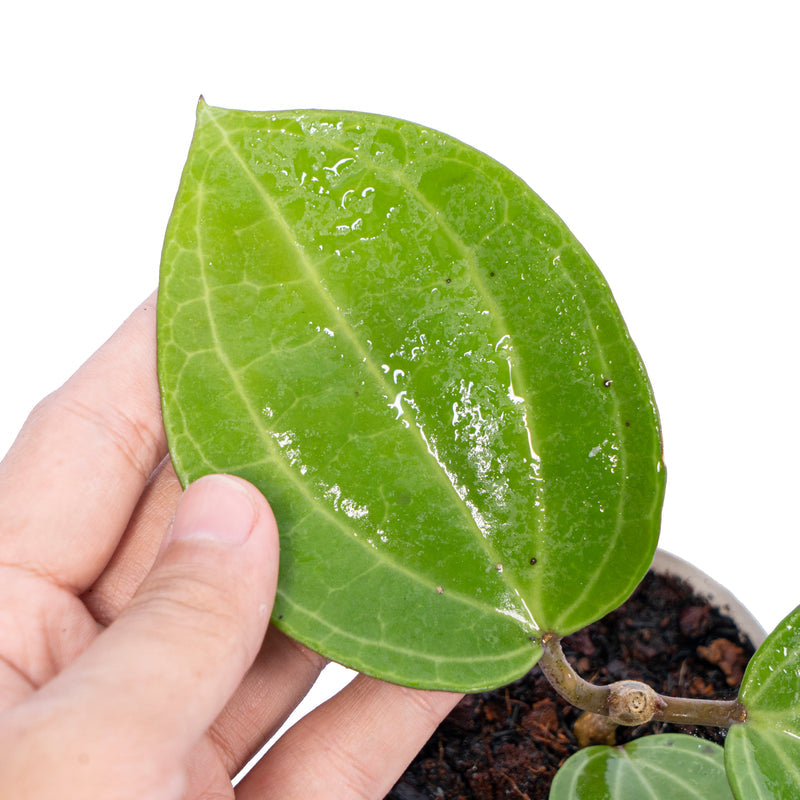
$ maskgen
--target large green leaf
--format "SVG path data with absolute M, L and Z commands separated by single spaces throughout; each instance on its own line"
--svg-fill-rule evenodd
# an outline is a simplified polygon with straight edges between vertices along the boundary
M 800 607 L 798 607 L 768 636 L 749 663 L 741 686 L 739 698 L 747 709 L 747 721 L 731 728 L 726 741 L 725 753 L 726 765 L 735 795 L 740 800 L 797 800 L 800 796 Z
M 532 666 L 541 652 L 535 641 L 542 630 L 571 633 L 620 604 L 645 572 L 655 549 L 664 482 L 657 414 L 644 369 L 604 279 L 563 223 L 522 181 L 492 159 L 441 133 L 399 120 L 348 112 L 250 113 L 201 105 L 194 137 L 165 239 L 159 299 L 159 362 L 164 418 L 175 468 L 184 483 L 214 470 L 236 473 L 258 484 L 273 505 L 282 532 L 282 562 L 274 624 L 335 660 L 399 683 L 462 690 L 485 688 L 513 680 Z
M 714 743 L 683 734 L 663 734 L 638 739 L 622 747 L 595 746 L 580 750 L 568 759 L 560 769 L 551 786 L 549 800 L 734 800 L 725 773 L 723 748 Z

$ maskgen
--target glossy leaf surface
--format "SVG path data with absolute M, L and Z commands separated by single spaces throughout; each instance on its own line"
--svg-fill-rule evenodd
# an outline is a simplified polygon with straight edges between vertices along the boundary
M 553 782 L 549 796 L 550 800 L 674 800 L 732 800 L 733 796 L 726 779 L 723 750 L 719 745 L 683 734 L 663 734 L 644 737 L 621 747 L 594 746 L 579 750 L 564 763 Z
M 184 483 L 214 470 L 237 473 L 258 485 L 273 505 L 282 533 L 281 575 L 274 624 L 318 651 L 360 670 L 411 685 L 466 690 L 498 686 L 526 672 L 538 660 L 540 631 L 572 632 L 624 601 L 645 573 L 656 544 L 664 481 L 657 414 L 644 369 L 607 286 L 589 257 L 560 220 L 522 181 L 492 159 L 443 134 L 396 119 L 346 112 L 249 113 L 213 108 L 200 103 L 196 130 L 164 244 L 159 299 L 159 366 L 165 422 L 175 469 Z
M 800 607 L 798 607 L 769 635 L 750 661 L 741 686 L 739 698 L 747 709 L 747 721 L 729 730 L 725 750 L 726 764 L 735 796 L 741 800 L 796 800 L 800 795 Z

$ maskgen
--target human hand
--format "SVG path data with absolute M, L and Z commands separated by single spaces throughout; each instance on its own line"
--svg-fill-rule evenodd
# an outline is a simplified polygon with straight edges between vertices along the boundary
M 278 548 L 275 522 L 265 498 L 247 482 L 227 476 L 206 476 L 182 492 L 166 454 L 155 368 L 155 299 L 148 300 L 66 385 L 37 406 L 0 467 L 0 798 L 130 798 L 156 800 L 171 798 L 382 798 L 458 697 L 452 694 L 414 691 L 361 676 L 287 732 L 233 790 L 230 779 L 280 726 L 317 678 L 326 660 L 267 626 L 277 580 Z

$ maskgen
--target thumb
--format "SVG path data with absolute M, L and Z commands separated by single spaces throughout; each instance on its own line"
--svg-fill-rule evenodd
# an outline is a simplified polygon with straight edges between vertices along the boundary
M 171 531 L 149 576 L 120 617 L 68 668 L 20 708 L 28 707 L 26 720 L 35 726 L 27 743 L 33 757 L 43 747 L 53 747 L 43 755 L 52 769 L 63 768 L 62 780 L 75 797 L 180 797 L 185 759 L 230 698 L 259 651 L 274 600 L 278 558 L 277 531 L 272 513 L 262 495 L 244 480 L 213 474 L 191 484 L 181 498 Z

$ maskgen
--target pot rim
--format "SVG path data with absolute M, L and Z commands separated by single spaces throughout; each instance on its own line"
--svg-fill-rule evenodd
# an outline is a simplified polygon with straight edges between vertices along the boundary
M 762 644 L 766 636 L 765 629 L 741 601 L 727 589 L 691 563 L 660 548 L 656 550 L 650 569 L 661 574 L 669 574 L 686 581 L 697 593 L 709 600 L 711 604 L 733 619 L 740 631 L 748 636 L 756 649 Z

